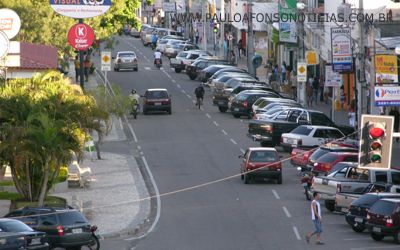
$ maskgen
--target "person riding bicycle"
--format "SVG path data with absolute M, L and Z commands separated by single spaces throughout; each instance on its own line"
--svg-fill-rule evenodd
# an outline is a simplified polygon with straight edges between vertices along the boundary
M 153 47 L 156 48 L 157 43 L 158 39 L 158 37 L 156 33 L 154 32 L 152 35 L 151 42 Z
M 129 94 L 129 99 L 131 100 L 132 106 L 132 110 L 133 110 L 135 105 L 137 105 L 137 110 L 139 110 L 139 104 L 140 96 L 135 89 L 132 89 L 131 92 L 131 94 Z
M 156 65 L 156 60 L 159 59 L 160 61 L 161 66 L 162 64 L 162 58 L 161 60 L 162 53 L 158 51 L 157 51 L 155 52 L 154 53 L 154 65 Z
M 198 102 L 199 100 L 200 98 L 202 103 L 203 101 L 205 91 L 203 86 L 201 83 L 200 86 L 198 86 L 195 90 L 195 94 Z

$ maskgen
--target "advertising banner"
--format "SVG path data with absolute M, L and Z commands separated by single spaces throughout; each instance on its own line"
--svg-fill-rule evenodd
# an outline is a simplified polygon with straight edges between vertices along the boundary
M 297 12 L 297 0 L 279 0 L 279 2 L 278 9 L 280 18 L 279 27 L 279 41 L 282 42 L 293 43 L 297 43 L 297 37 L 296 33 L 297 26 L 296 28 L 296 23 L 293 19 Z
M 3 8 L 5 9 L 0 9 L 0 31 L 4 32 L 8 38 L 8 39 L 12 39 L 13 38 L 17 35 L 19 31 L 21 26 L 21 22 L 19 17 L 17 13 L 10 9 L 9 9 Z
M 71 46 L 75 49 L 81 51 L 87 50 L 93 43 L 94 39 L 94 32 L 92 28 L 89 25 L 85 24 L 78 23 L 78 24 L 73 25 L 70 29 L 68 33 L 68 41 Z
M 326 65 L 325 68 L 325 86 L 328 87 L 340 87 L 342 83 L 342 76 L 338 72 L 334 72 L 332 66 L 333 65 Z
M 50 0 L 50 4 L 54 11 L 64 16 L 75 18 L 89 18 L 98 16 L 105 13 L 111 6 L 111 0 L 77 0 L 73 1 L 73 0 L 68 1 L 62 0 Z
M 352 65 L 353 61 L 352 54 L 351 32 L 351 28 L 341 27 L 337 28 L 331 28 L 331 42 L 332 46 L 331 48 L 332 54 L 332 58 L 333 70 L 336 72 L 347 72 L 352 71 Z
M 395 55 L 376 55 L 375 58 L 376 81 L 376 83 L 379 85 L 390 83 L 397 83 L 398 81 L 398 69 L 397 56 Z
M 400 86 L 381 86 L 379 87 L 375 87 L 375 106 L 400 106 Z

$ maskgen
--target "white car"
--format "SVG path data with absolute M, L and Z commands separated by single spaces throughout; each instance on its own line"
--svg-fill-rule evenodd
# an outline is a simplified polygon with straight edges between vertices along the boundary
M 156 48 L 156 50 L 162 52 L 160 53 L 165 53 L 165 49 L 167 45 L 173 45 L 181 43 L 183 43 L 185 42 L 181 40 L 167 39 L 161 39 Z
M 338 129 L 333 127 L 312 125 L 301 125 L 293 130 L 289 133 L 282 134 L 281 139 L 281 145 L 283 146 L 284 150 L 290 152 L 292 148 L 302 146 L 300 147 L 310 148 L 317 147 L 324 144 L 337 139 L 343 138 L 346 136 Z

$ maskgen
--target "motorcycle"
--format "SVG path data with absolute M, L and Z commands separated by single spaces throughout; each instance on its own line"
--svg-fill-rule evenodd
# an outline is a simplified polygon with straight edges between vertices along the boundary
M 156 49 L 157 45 L 156 43 L 152 42 L 151 45 L 151 49 L 154 50 Z
M 304 189 L 304 193 L 306 197 L 306 198 L 309 202 L 311 200 L 310 189 L 311 191 L 312 180 L 313 176 L 311 172 L 308 172 L 304 170 L 300 167 L 298 169 L 300 172 L 302 177 L 301 180 L 302 185 Z
M 133 115 L 134 119 L 137 119 L 137 115 L 139 107 L 139 105 L 135 103 L 134 103 L 132 107 L 132 111 L 131 114 Z
M 162 59 L 157 58 L 156 57 L 155 62 L 156 67 L 160 69 L 162 65 L 161 60 Z
M 100 248 L 100 243 L 99 238 L 101 237 L 97 232 L 96 234 L 97 228 L 97 226 L 91 226 L 90 230 L 91 232 L 92 241 L 87 247 L 91 250 L 99 250 Z

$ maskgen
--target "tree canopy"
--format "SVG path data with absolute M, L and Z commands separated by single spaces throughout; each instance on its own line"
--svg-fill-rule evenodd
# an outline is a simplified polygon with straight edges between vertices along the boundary
M 71 18 L 60 15 L 53 10 L 50 5 L 48 0 L 0 0 L 0 8 L 8 8 L 13 10 L 21 17 L 21 29 L 18 35 L 15 39 L 16 40 L 34 43 L 40 43 L 57 47 L 60 51 L 71 50 L 67 42 L 67 34 L 70 27 L 79 21 Z M 111 8 L 103 15 L 93 18 L 84 19 L 84 22 L 91 26 L 95 32 L 96 38 L 101 39 L 105 39 L 121 30 L 125 23 L 136 27 L 140 27 L 140 21 L 136 16 L 135 11 L 140 5 L 140 0 L 113 0 Z

